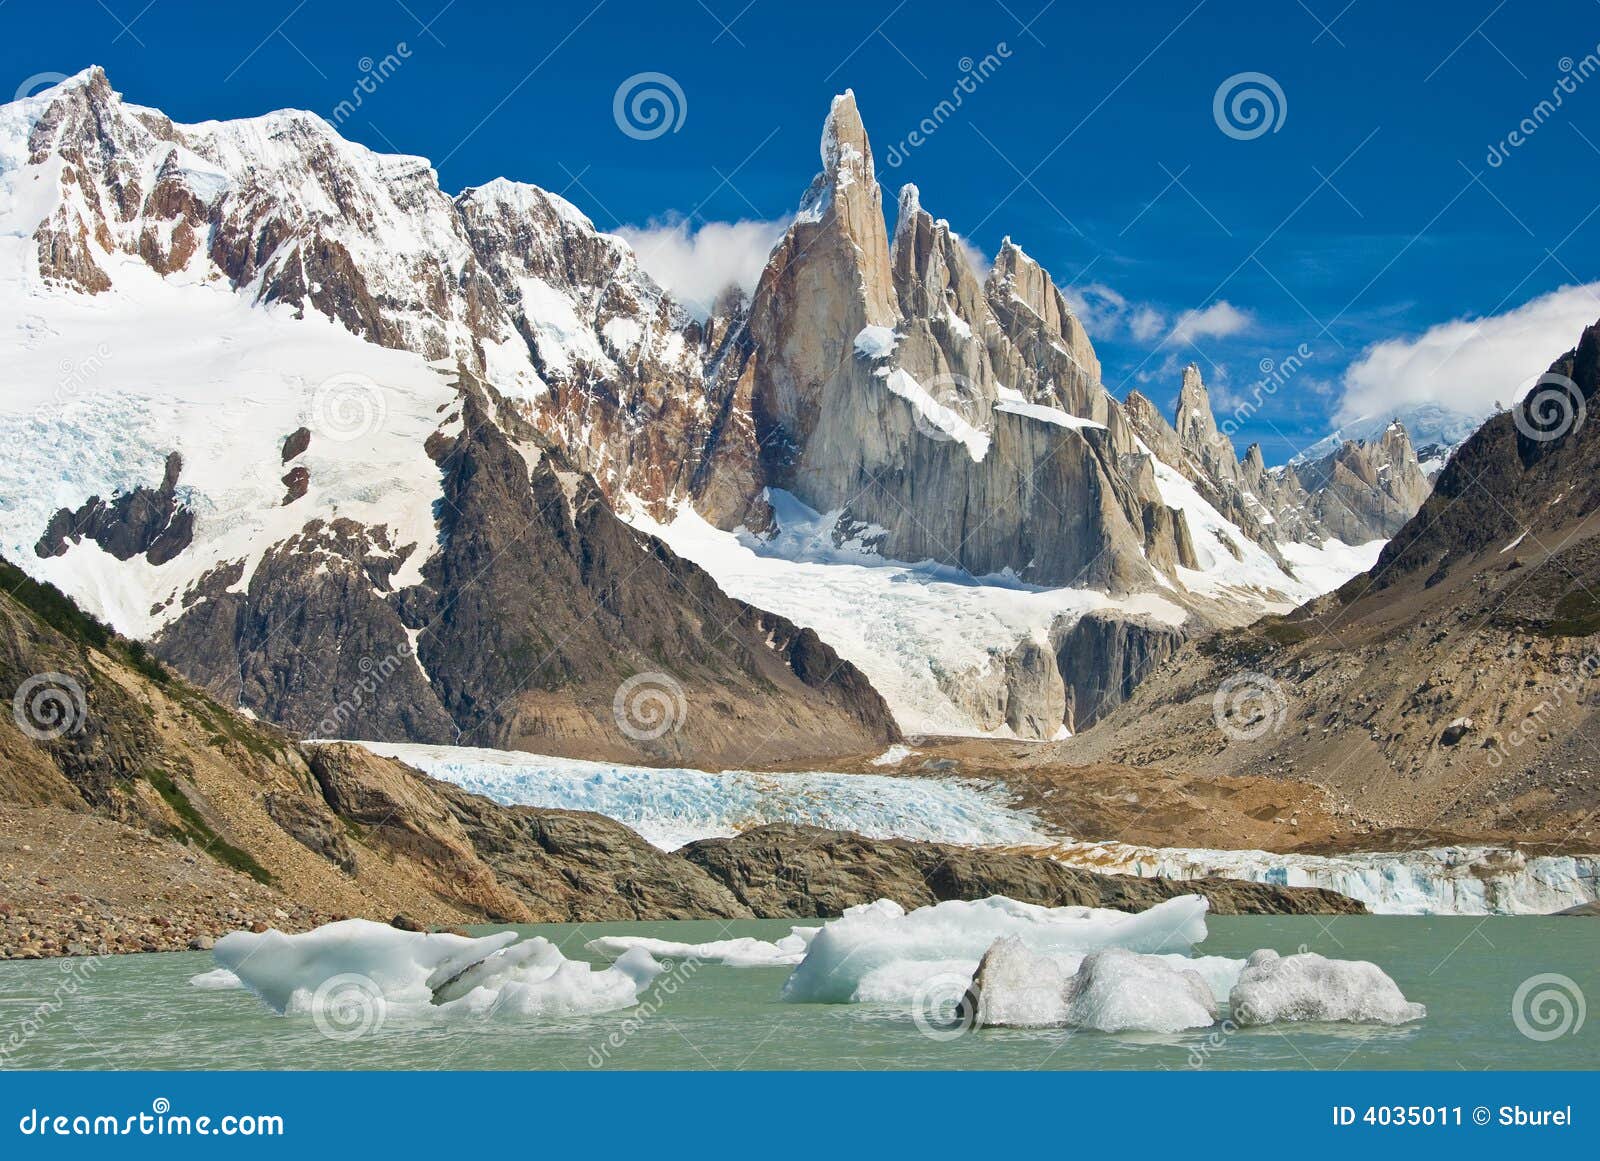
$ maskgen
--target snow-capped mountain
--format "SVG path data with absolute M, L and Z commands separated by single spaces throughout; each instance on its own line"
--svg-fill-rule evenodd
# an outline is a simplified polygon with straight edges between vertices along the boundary
M 14 452 L 0 469 L 4 551 L 157 650 L 220 697 L 302 733 L 488 744 L 589 756 L 760 762 L 765 748 L 818 755 L 880 746 L 898 734 L 880 697 L 812 631 L 725 596 L 705 572 L 618 520 L 579 464 L 522 417 L 524 405 L 554 395 L 540 370 L 608 374 L 623 337 L 607 348 L 578 312 L 605 309 L 609 319 L 641 318 L 629 369 L 647 365 L 639 348 L 685 340 L 653 323 L 662 293 L 638 273 L 625 249 L 583 228 L 586 251 L 564 245 L 560 225 L 583 220 L 566 206 L 537 192 L 478 191 L 461 205 L 440 193 L 427 164 L 379 156 L 342 140 L 317 117 L 293 112 L 225 125 L 180 126 L 124 103 L 96 69 L 0 111 L 0 339 L 10 374 L 1 428 Z M 606 262 L 604 308 L 529 272 L 552 246 L 558 268 Z M 518 199 L 523 230 L 480 259 L 472 229 Z
M 1480 427 L 1489 415 L 1474 415 L 1452 409 L 1436 402 L 1426 402 L 1399 407 L 1392 412 L 1375 413 L 1341 423 L 1337 430 L 1300 453 L 1290 462 L 1294 465 L 1312 463 L 1332 455 L 1347 441 L 1369 442 L 1379 439 L 1392 424 L 1399 423 L 1409 435 L 1424 474 L 1432 481 L 1457 448 Z
M 3 550 L 234 703 L 303 732 L 499 745 L 591 756 L 760 762 L 765 743 L 787 756 L 874 746 L 895 732 L 877 687 L 905 729 L 1052 736 L 1091 721 L 1188 633 L 1307 599 L 1362 569 L 1417 502 L 1409 442 L 1385 435 L 1382 455 L 1344 444 L 1331 471 L 1267 474 L 1256 451 L 1240 462 L 1218 431 L 1197 372 L 1186 373 L 1174 424 L 1140 396 L 1121 404 L 1105 391 L 1090 339 L 1046 271 L 1009 240 L 981 280 L 948 227 L 906 186 L 892 239 L 854 96 L 836 98 L 823 130 L 822 169 L 749 301 L 730 299 L 697 322 L 641 270 L 631 250 L 558 196 L 502 179 L 449 197 L 424 159 L 373 154 L 307 112 L 186 126 L 123 100 L 97 68 L 0 110 L 0 297 L 8 386 L 0 426 L 14 451 L 0 471 Z M 635 674 L 670 674 L 688 714 L 645 739 L 617 733 L 612 693 Z

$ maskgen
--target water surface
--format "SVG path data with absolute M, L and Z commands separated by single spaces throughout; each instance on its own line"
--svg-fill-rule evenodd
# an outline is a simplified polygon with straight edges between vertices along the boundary
M 1171 1035 L 985 1030 L 938 1040 L 925 1036 L 903 1006 L 785 1004 L 778 998 L 787 968 L 739 969 L 707 965 L 662 976 L 680 981 L 674 993 L 646 992 L 649 1007 L 556 1021 L 499 1022 L 464 1019 L 424 1027 L 389 1018 L 375 1031 L 347 1043 L 324 1038 L 308 1016 L 276 1017 L 247 992 L 197 990 L 187 980 L 214 965 L 206 953 L 112 956 L 91 970 L 83 960 L 0 963 L 0 1048 L 69 979 L 77 981 L 77 994 L 63 994 L 59 1011 L 44 1015 L 6 1064 L 26 1068 L 692 1069 L 1250 1069 L 1568 1069 L 1600 1066 L 1600 1015 L 1575 1031 L 1542 1043 L 1524 1036 L 1513 1019 L 1512 1000 L 1522 982 L 1544 972 L 1567 975 L 1593 999 L 1600 999 L 1600 923 L 1585 919 L 1356 917 L 1214 917 L 1198 953 L 1241 957 L 1260 946 L 1377 962 L 1410 998 L 1428 1005 L 1426 1021 L 1398 1028 L 1292 1025 L 1235 1031 L 1218 1028 Z M 787 932 L 790 921 L 681 922 L 544 925 L 519 930 L 552 938 L 570 958 L 594 959 L 582 945 L 600 934 L 636 934 L 688 942 L 743 936 L 773 939 Z

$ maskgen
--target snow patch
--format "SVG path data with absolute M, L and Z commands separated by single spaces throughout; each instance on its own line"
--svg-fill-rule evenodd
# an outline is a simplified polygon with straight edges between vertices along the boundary
M 1155 594 L 1116 598 L 1087 589 L 1039 589 L 1001 577 L 978 578 L 944 565 L 890 561 L 869 550 L 857 531 L 840 529 L 840 513 L 818 514 L 786 492 L 769 488 L 767 496 L 776 517 L 777 530 L 763 537 L 715 528 L 686 505 L 662 523 L 637 504 L 624 515 L 634 526 L 659 538 L 680 555 L 708 571 L 725 592 L 808 627 L 863 672 L 888 703 L 900 727 L 907 733 L 981 735 L 989 729 L 978 715 L 986 690 L 1002 678 L 1006 656 L 1024 639 L 1046 644 L 1058 617 L 1071 621 L 1096 608 L 1147 616 L 1165 625 L 1181 625 L 1188 614 L 1178 605 Z

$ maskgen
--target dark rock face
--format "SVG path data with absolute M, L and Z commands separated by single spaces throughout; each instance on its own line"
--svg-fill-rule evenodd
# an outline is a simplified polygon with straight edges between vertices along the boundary
M 75 512 L 64 507 L 56 512 L 34 550 L 39 557 L 62 556 L 71 544 L 87 538 L 99 544 L 107 552 L 123 561 L 142 554 L 153 566 L 168 562 L 182 552 L 192 541 L 194 513 L 176 500 L 176 487 L 183 461 L 176 451 L 168 456 L 162 482 L 157 488 L 139 487 L 106 501 L 95 495 Z
M 263 798 L 263 805 L 268 815 L 286 832 L 308 849 L 347 873 L 355 873 L 357 861 L 338 819 L 327 811 L 316 809 L 305 797 L 270 790 Z
M 385 533 L 344 520 L 317 521 L 266 553 L 241 594 L 235 569 L 216 569 L 157 641 L 162 655 L 217 694 L 305 736 L 500 746 L 621 760 L 756 763 L 780 755 L 860 752 L 899 738 L 888 708 L 864 677 L 809 630 L 726 597 L 706 573 L 615 518 L 596 487 L 531 427 L 507 417 L 516 439 L 500 428 L 494 403 L 470 380 L 464 394 L 462 435 L 433 444 L 442 475 L 440 546 L 423 570 L 424 584 L 396 592 L 393 575 L 420 545 L 391 545 Z M 624 731 L 614 709 L 618 689 L 637 674 L 666 689 L 669 719 L 663 731 Z
M 306 451 L 310 444 L 311 434 L 307 427 L 302 426 L 285 438 L 281 449 L 282 461 L 287 463 Z
M 286 506 L 305 496 L 309 486 L 310 474 L 308 469 L 302 465 L 297 465 L 282 477 L 286 490 L 282 504 Z
M 1600 390 L 1600 326 L 1586 328 L 1575 349 L 1553 363 L 1548 373 L 1570 380 L 1580 392 L 1585 418 L 1579 423 L 1575 412 L 1580 400 L 1566 399 L 1568 420 L 1542 425 L 1519 404 L 1524 426 L 1549 438 L 1534 438 L 1519 429 L 1515 413 L 1506 411 L 1491 418 L 1457 450 L 1436 481 L 1435 490 L 1413 519 L 1393 537 L 1371 572 L 1373 591 L 1391 587 L 1412 576 L 1444 575 L 1458 562 L 1471 559 L 1490 547 L 1499 548 L 1525 533 L 1587 516 L 1600 506 L 1600 407 L 1595 397 Z M 1561 383 L 1536 386 L 1528 400 L 1543 398 L 1557 409 L 1570 393 Z M 1493 495 L 1495 502 L 1473 502 L 1470 493 Z
M 751 915 L 723 886 L 696 867 L 654 847 L 622 824 L 593 813 L 502 806 L 351 746 L 319 746 L 308 749 L 310 768 L 329 807 L 371 840 L 459 886 L 457 892 L 506 922 L 552 922 L 684 918 L 739 918 Z
M 1028 855 L 901 840 L 876 840 L 845 832 L 776 823 L 749 831 L 731 839 L 701 840 L 687 845 L 678 853 L 722 883 L 758 917 L 835 917 L 849 907 L 889 897 L 909 909 L 948 900 L 971 900 L 996 895 L 1045 906 L 1082 905 L 1136 911 L 1180 895 L 1199 894 L 1209 899 L 1213 914 L 1359 914 L 1367 911 L 1361 903 L 1330 891 L 1213 879 L 1181 881 L 1096 874 Z
M 1123 617 L 1097 610 L 1086 615 L 1063 634 L 1057 647 L 1057 665 L 1066 687 L 1066 725 L 1076 733 L 1087 728 L 1131 696 L 1137 686 L 1158 666 L 1177 652 L 1187 638 L 1182 629 L 1141 618 Z
M 615 518 L 591 480 L 573 471 L 547 442 L 528 432 L 534 449 L 519 450 L 486 416 L 486 402 L 469 392 L 463 412 L 464 432 L 444 459 L 443 547 L 425 566 L 426 591 L 409 612 L 426 625 L 418 640 L 419 657 L 466 744 L 523 746 L 561 753 L 584 748 L 671 762 L 693 754 L 736 762 L 758 762 L 767 739 L 817 752 L 870 748 L 898 736 L 887 707 L 861 674 L 808 631 L 725 596 L 706 573 Z M 623 681 L 663 673 L 680 692 L 670 696 L 676 726 L 655 737 L 629 737 L 615 718 L 614 698 Z
M 623 824 L 594 813 L 501 806 L 442 783 L 435 788 L 468 833 L 478 854 L 494 869 L 498 877 L 533 906 L 553 911 L 566 922 L 620 918 L 654 919 L 743 918 L 752 914 L 725 886 L 698 867 L 650 845 Z
M 408 553 L 389 544 L 381 533 L 349 521 L 312 521 L 301 533 L 266 552 L 243 593 L 228 591 L 239 578 L 225 567 L 206 576 L 194 601 L 158 637 L 159 653 L 228 704 L 239 704 L 301 736 L 454 742 L 457 731 L 412 653 L 409 637 L 392 594 L 391 575 Z

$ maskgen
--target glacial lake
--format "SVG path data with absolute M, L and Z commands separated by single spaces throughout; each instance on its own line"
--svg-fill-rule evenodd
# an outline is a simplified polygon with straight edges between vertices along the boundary
M 1234 1031 L 1230 1025 L 1171 1035 L 987 1029 L 949 1035 L 926 1036 L 905 1006 L 792 1004 L 778 998 L 789 969 L 701 965 L 671 993 L 646 992 L 650 1015 L 640 1008 L 559 1020 L 498 1021 L 468 1018 L 420 1026 L 390 1020 L 357 1039 L 342 1042 L 321 1035 L 310 1016 L 275 1016 L 245 990 L 200 990 L 188 979 L 215 966 L 207 953 L 145 954 L 97 961 L 57 960 L 0 963 L 0 1053 L 16 1032 L 26 1041 L 3 1058 L 8 1068 L 71 1069 L 1079 1069 L 1592 1069 L 1600 1066 L 1600 1012 L 1545 1041 L 1523 1034 L 1513 1016 L 1513 1002 L 1523 982 L 1540 975 L 1565 975 L 1592 1001 L 1600 1001 L 1600 921 L 1579 918 L 1209 917 L 1209 937 L 1195 953 L 1241 957 L 1260 947 L 1374 961 L 1429 1012 L 1422 1022 L 1399 1027 L 1284 1025 Z M 601 962 L 583 944 L 599 935 L 644 935 L 687 943 L 746 936 L 772 940 L 786 934 L 793 921 L 677 922 L 542 925 L 518 930 L 551 938 L 568 957 Z M 35 1016 L 59 994 L 60 1009 Z M 76 995 L 60 989 L 67 979 L 76 980 Z

